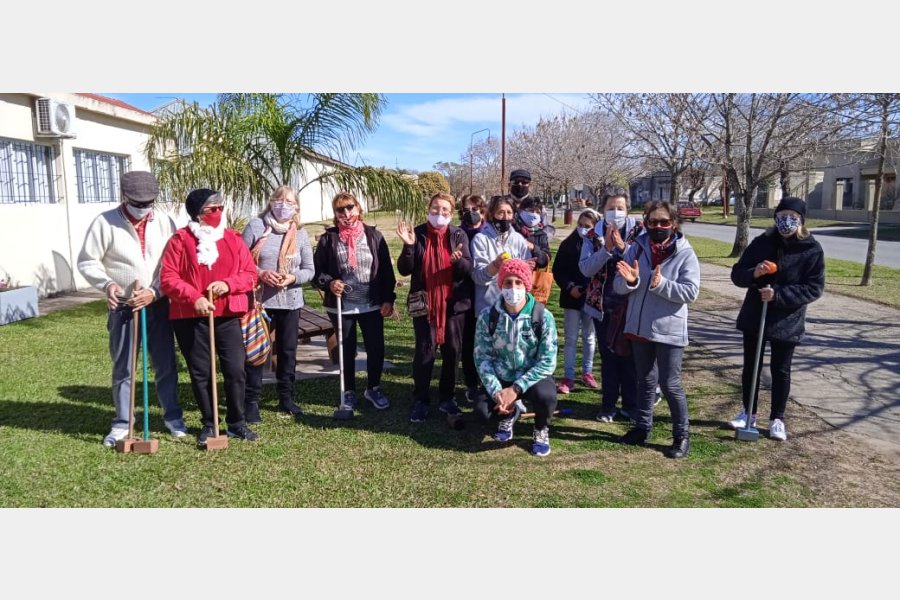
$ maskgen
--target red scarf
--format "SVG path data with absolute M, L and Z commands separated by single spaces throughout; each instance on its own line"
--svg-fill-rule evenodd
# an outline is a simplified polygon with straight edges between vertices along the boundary
M 435 331 L 435 344 L 442 344 L 445 340 L 445 331 L 447 304 L 452 288 L 453 276 L 448 243 L 449 227 L 435 229 L 429 222 L 427 226 L 426 242 L 423 259 L 423 274 L 426 285 L 428 304 L 428 319 Z
M 358 219 L 351 225 L 347 226 L 340 223 L 338 224 L 339 234 L 339 239 L 347 246 L 348 262 L 351 270 L 355 271 L 357 269 L 356 244 L 357 240 L 364 234 L 364 227 L 362 221 Z M 377 249 L 371 249 L 374 254 Z
M 650 241 L 651 257 L 651 267 L 655 269 L 655 267 L 663 262 L 674 252 L 676 237 L 673 233 L 666 241 L 659 243 Z

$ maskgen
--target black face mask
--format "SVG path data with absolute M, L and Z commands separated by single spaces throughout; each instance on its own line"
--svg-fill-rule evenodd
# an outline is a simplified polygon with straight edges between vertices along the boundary
M 471 227 L 476 226 L 481 222 L 481 214 L 477 211 L 467 209 L 462 212 L 461 220 L 462 224 L 466 225 Z
M 529 190 L 527 185 L 517 184 L 512 184 L 510 187 L 511 194 L 517 198 L 522 198 L 527 195 Z
M 513 220 L 507 219 L 494 219 L 492 223 L 495 229 L 500 233 L 506 233 L 510 228 Z
M 673 231 L 673 227 L 647 227 L 648 237 L 653 241 L 658 243 L 666 241 L 671 235 Z

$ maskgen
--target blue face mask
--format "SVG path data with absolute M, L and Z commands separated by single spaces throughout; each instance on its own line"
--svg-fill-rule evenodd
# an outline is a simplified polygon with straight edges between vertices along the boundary
M 780 234 L 784 237 L 788 237 L 794 234 L 799 228 L 802 222 L 800 217 L 794 215 L 784 214 L 775 216 L 775 224 Z
M 530 227 L 535 227 L 540 223 L 541 219 L 541 215 L 538 213 L 534 213 L 526 211 L 523 211 L 518 214 L 520 218 L 524 224 Z

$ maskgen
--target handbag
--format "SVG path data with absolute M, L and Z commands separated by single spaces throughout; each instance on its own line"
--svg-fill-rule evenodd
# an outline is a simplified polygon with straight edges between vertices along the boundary
M 260 288 L 257 284 L 254 290 L 248 293 L 249 310 L 241 316 L 240 322 L 245 351 L 245 363 L 252 366 L 260 366 L 266 363 L 271 353 L 272 344 L 270 337 L 269 325 L 271 318 L 266 314 L 265 309 L 259 297 Z M 251 255 L 257 265 L 262 247 L 271 230 L 267 228 L 263 234 L 256 242 L 250 250 Z
M 251 302 L 251 307 L 241 318 L 241 327 L 245 351 L 245 363 L 253 366 L 260 366 L 266 363 L 271 352 L 271 344 L 269 330 L 270 317 L 266 313 L 262 303 L 253 298 Z
M 552 272 L 550 270 L 550 265 L 548 260 L 548 265 L 542 270 L 538 270 L 533 273 L 532 290 L 532 294 L 537 302 L 544 304 L 548 302 L 554 280 Z
M 427 293 L 424 289 L 408 294 L 407 299 L 407 312 L 410 317 L 414 318 L 428 315 L 428 308 Z

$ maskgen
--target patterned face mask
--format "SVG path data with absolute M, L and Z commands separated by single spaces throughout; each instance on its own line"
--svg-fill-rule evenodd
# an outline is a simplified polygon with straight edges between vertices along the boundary
M 801 219 L 797 216 L 786 214 L 775 216 L 775 225 L 781 235 L 787 237 L 795 233 L 801 224 Z

